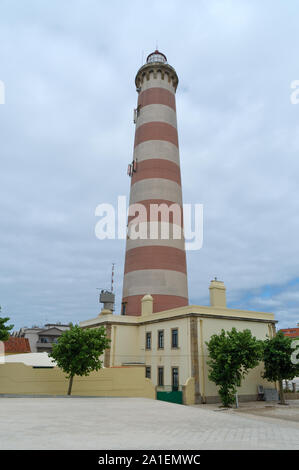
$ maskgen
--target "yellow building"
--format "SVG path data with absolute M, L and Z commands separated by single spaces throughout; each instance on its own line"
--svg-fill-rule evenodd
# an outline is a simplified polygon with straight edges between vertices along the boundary
M 146 377 L 150 378 L 158 390 L 183 390 L 185 394 L 184 403 L 211 403 L 219 401 L 217 387 L 208 378 L 208 368 L 207 363 L 208 355 L 206 343 L 214 333 L 219 333 L 221 329 L 230 330 L 234 327 L 238 330 L 250 329 L 253 335 L 258 339 L 264 339 L 268 336 L 272 337 L 275 333 L 275 319 L 272 313 L 257 312 L 226 308 L 226 291 L 223 282 L 212 280 L 210 286 L 210 306 L 202 306 L 190 305 L 160 312 L 153 313 L 153 297 L 149 294 L 142 298 L 140 308 L 140 316 L 133 316 L 112 314 L 110 310 L 105 309 L 95 318 L 80 323 L 81 328 L 94 328 L 105 325 L 108 336 L 111 340 L 111 348 L 105 352 L 103 359 L 105 368 L 126 365 L 143 366 Z M 256 400 L 258 392 L 258 384 L 268 388 L 275 388 L 274 384 L 267 383 L 261 376 L 263 368 L 262 364 L 256 368 L 250 371 L 239 390 L 238 394 L 240 401 Z

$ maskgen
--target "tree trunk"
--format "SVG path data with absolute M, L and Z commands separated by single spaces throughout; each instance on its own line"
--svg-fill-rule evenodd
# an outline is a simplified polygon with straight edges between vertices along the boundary
M 70 376 L 69 382 L 68 393 L 66 394 L 71 395 L 72 386 L 73 382 L 73 377 L 75 376 L 71 375 L 73 376 Z
M 283 384 L 282 380 L 279 380 L 279 391 L 280 399 L 280 403 L 284 405 L 286 404 L 284 395 Z

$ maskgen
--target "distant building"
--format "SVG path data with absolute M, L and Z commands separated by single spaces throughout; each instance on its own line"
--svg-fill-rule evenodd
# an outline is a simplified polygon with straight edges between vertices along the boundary
M 30 346 L 31 351 L 33 352 L 37 352 L 36 345 L 38 338 L 38 332 L 42 329 L 39 327 L 34 327 L 30 328 L 24 327 L 19 330 L 19 332 L 14 333 L 14 336 L 28 339 Z
M 49 327 L 51 328 L 46 328 L 38 332 L 38 340 L 36 344 L 37 352 L 51 352 L 53 347 L 53 343 L 57 343 L 58 338 L 60 337 L 63 332 L 62 330 L 56 327 Z
M 30 328 L 24 327 L 19 330 L 15 335 L 16 337 L 23 338 L 27 338 L 29 342 L 30 346 L 31 352 L 49 352 L 52 350 L 53 344 L 57 342 L 57 340 L 61 334 L 65 331 L 70 329 L 69 325 L 58 323 L 49 323 L 41 327 L 34 326 Z
M 24 354 L 18 353 L 20 354 L 9 354 L 5 356 L 5 363 L 22 363 L 28 366 L 48 368 L 56 366 L 56 362 L 49 357 L 47 353 L 29 353 Z
M 284 335 L 293 338 L 299 338 L 299 323 L 297 323 L 297 327 L 293 328 L 282 329 L 279 331 L 282 331 Z
M 16 354 L 29 353 L 31 352 L 29 340 L 27 338 L 10 336 L 8 340 L 4 342 L 4 349 L 5 355 L 12 355 Z

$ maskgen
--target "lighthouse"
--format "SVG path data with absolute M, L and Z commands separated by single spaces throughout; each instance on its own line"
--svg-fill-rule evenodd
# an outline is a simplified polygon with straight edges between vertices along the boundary
M 168 63 L 165 55 L 157 50 L 148 56 L 145 64 L 138 70 L 135 80 L 136 90 L 138 94 L 137 106 L 134 112 L 135 133 L 133 158 L 128 167 L 128 174 L 131 180 L 127 236 L 121 314 L 137 316 L 141 314 L 141 299 L 148 294 L 153 297 L 153 313 L 188 305 L 188 289 L 185 245 L 183 229 L 183 206 L 175 96 L 178 83 L 177 73 Z

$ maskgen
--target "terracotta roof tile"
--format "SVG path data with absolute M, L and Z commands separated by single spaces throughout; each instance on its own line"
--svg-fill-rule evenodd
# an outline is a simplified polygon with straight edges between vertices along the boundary
M 290 328 L 286 329 L 281 329 L 281 330 L 285 336 L 292 337 L 294 338 L 299 337 L 299 328 Z
M 11 336 L 8 340 L 4 342 L 5 351 L 6 355 L 8 353 L 12 354 L 15 353 L 29 353 L 32 351 L 31 350 L 28 338 L 18 337 L 13 337 Z

